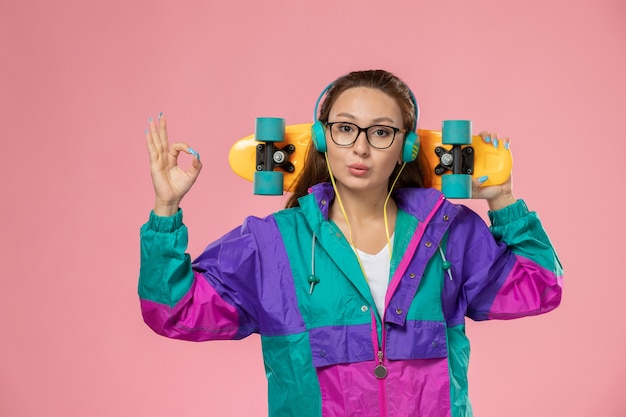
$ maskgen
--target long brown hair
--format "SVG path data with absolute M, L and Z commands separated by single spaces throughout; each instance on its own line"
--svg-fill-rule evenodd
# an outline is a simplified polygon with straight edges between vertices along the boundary
M 337 97 L 343 92 L 351 88 L 360 87 L 367 87 L 380 90 L 396 100 L 403 115 L 404 129 L 412 130 L 416 122 L 416 111 L 411 91 L 407 85 L 395 75 L 383 70 L 368 70 L 352 72 L 337 79 L 327 90 L 325 99 L 321 105 L 318 120 L 325 124 L 328 120 L 330 111 Z M 330 181 L 330 177 L 323 152 L 317 151 L 311 142 L 308 148 L 305 164 L 302 171 L 293 186 L 293 191 L 286 204 L 287 208 L 299 206 L 298 199 L 307 194 L 310 187 L 316 184 Z M 430 183 L 428 176 L 427 162 L 420 152 L 417 160 L 406 164 L 394 188 L 413 187 L 429 187 Z M 389 187 L 401 167 L 397 165 L 390 177 Z

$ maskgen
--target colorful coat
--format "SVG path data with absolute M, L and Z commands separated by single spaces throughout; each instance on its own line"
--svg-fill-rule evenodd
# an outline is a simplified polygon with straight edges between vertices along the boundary
M 490 212 L 491 229 L 471 209 L 450 202 L 434 189 L 401 189 L 393 196 L 399 206 L 384 317 L 380 318 L 355 253 L 336 225 L 328 219 L 328 208 L 335 194 L 329 184 L 320 184 L 300 200 L 300 207 L 280 211 L 263 219 L 253 217 L 206 248 L 193 264 L 187 254 L 187 231 L 180 212 L 168 218 L 152 215 L 141 231 L 141 264 L 139 292 L 144 320 L 156 333 L 169 337 L 195 341 L 243 338 L 253 333 L 260 333 L 268 385 L 270 416 L 457 417 L 472 415 L 467 392 L 467 373 L 470 349 L 464 326 L 466 316 L 474 320 L 507 319 L 540 314 L 558 307 L 561 297 L 562 267 L 538 218 L 521 200 L 502 210 Z

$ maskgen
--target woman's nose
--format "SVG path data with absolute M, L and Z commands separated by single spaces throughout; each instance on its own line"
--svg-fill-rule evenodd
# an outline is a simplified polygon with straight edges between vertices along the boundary
M 368 154 L 370 150 L 370 146 L 366 135 L 367 135 L 365 131 L 361 131 L 357 136 L 356 140 L 354 144 L 354 152 L 360 155 L 364 155 Z

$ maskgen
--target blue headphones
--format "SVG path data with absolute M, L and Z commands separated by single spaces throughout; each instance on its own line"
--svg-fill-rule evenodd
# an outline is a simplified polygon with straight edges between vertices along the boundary
M 406 133 L 402 153 L 402 161 L 407 163 L 415 160 L 419 152 L 420 141 L 416 132 L 417 128 L 417 124 L 419 117 L 419 108 L 413 92 L 409 90 L 410 96 L 415 108 L 415 121 L 411 131 Z M 335 82 L 333 82 L 326 87 L 321 93 L 316 101 L 314 113 L 314 122 L 311 128 L 311 137 L 316 150 L 320 152 L 327 152 L 326 133 L 326 128 L 325 124 L 318 120 L 318 108 L 321 101 L 325 94 L 331 89 Z

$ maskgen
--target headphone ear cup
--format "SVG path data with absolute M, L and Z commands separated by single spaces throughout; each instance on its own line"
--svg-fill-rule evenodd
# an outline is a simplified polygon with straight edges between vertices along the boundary
M 327 152 L 326 137 L 326 131 L 325 127 L 323 123 L 319 121 L 312 124 L 311 131 L 311 138 L 316 150 L 319 152 Z
M 407 163 L 414 161 L 417 157 L 419 152 L 420 142 L 419 136 L 414 132 L 409 132 L 406 136 L 404 143 L 402 154 L 402 161 Z

